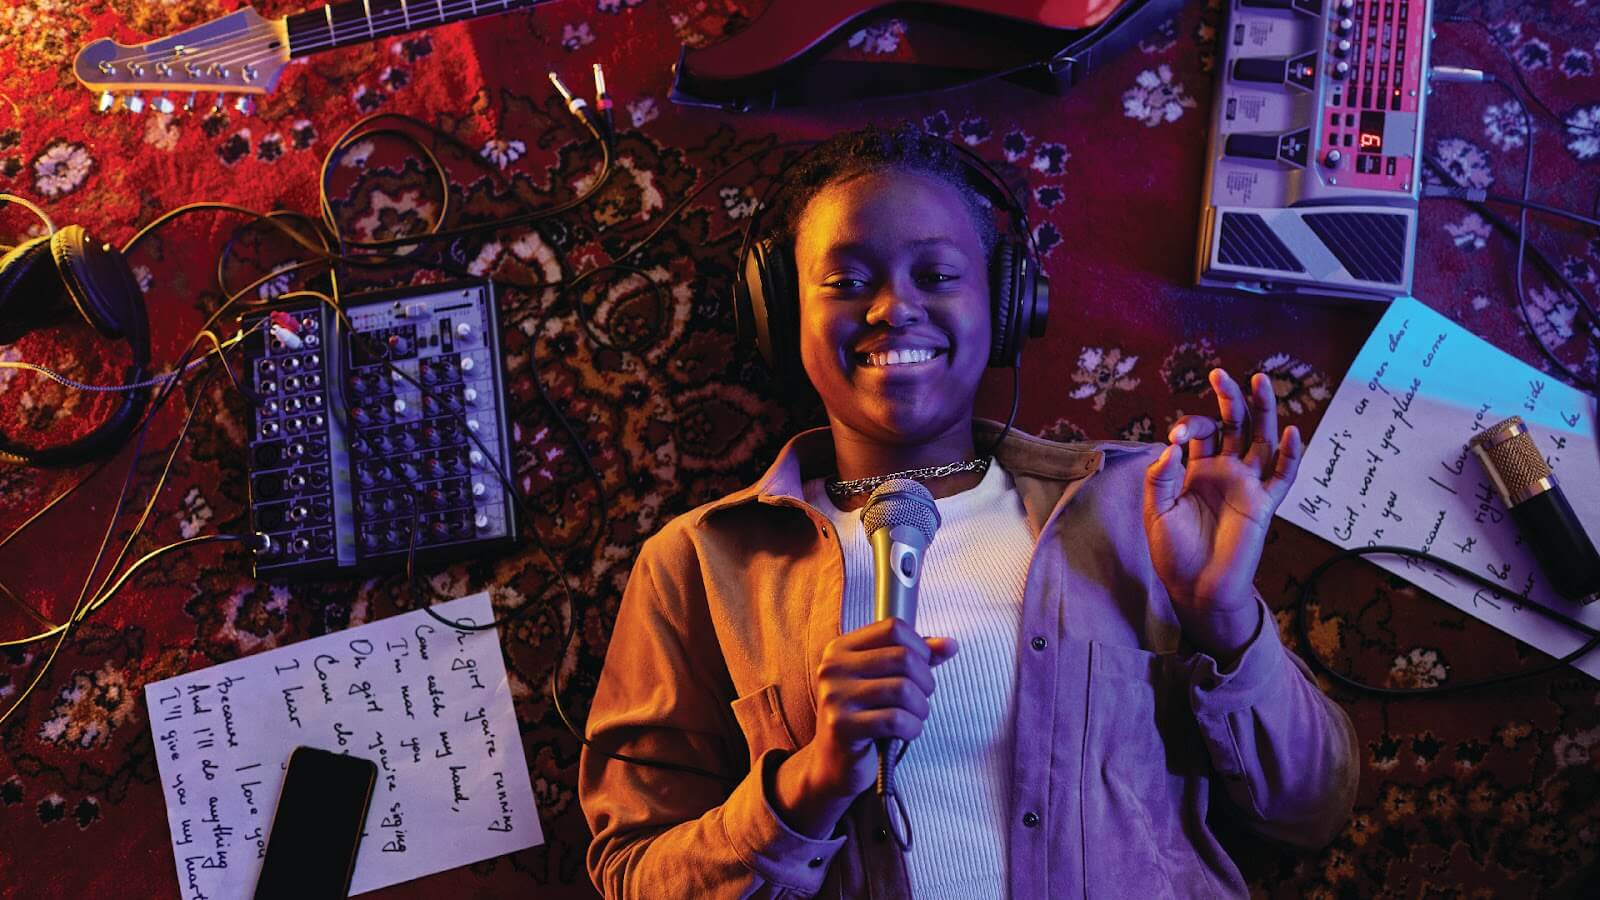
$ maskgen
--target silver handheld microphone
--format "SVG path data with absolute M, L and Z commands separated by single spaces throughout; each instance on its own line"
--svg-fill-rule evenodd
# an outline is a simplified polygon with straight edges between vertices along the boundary
M 1600 556 L 1557 483 L 1554 475 L 1521 418 L 1514 415 L 1473 437 L 1469 444 L 1486 469 L 1496 491 L 1521 530 L 1553 587 L 1566 598 L 1583 603 L 1592 602 L 1600 590 Z
M 914 626 L 923 557 L 941 521 L 932 494 L 919 482 L 908 479 L 893 479 L 878 486 L 870 495 L 862 513 L 864 529 L 873 545 L 875 595 L 874 622 L 896 616 Z
M 941 521 L 932 494 L 919 482 L 908 479 L 892 479 L 875 488 L 862 511 L 864 529 L 873 546 L 875 595 L 874 622 L 896 617 L 915 627 L 918 593 L 925 554 Z M 893 740 L 883 739 L 877 742 L 879 767 L 876 791 L 880 798 L 896 797 L 893 788 Z M 910 848 L 910 828 L 906 821 L 904 837 L 896 830 L 896 838 L 903 850 Z M 906 817 L 901 806 L 902 821 Z

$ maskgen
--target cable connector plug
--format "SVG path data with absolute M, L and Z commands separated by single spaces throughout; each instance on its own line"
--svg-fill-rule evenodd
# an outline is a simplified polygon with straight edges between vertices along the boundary
M 601 63 L 595 62 L 592 67 L 595 86 L 596 98 L 595 107 L 602 121 L 608 138 L 614 138 L 615 133 L 612 101 L 607 89 L 604 72 Z
M 1422 189 L 1421 196 L 1425 198 L 1445 198 L 1477 203 L 1487 202 L 1488 194 L 1486 190 L 1434 184 L 1425 184 Z
M 548 77 L 566 104 L 571 114 L 585 126 L 598 141 L 606 142 L 602 124 L 584 98 L 574 95 L 555 71 L 548 71 Z
M 1452 83 L 1481 83 L 1495 80 L 1493 76 L 1483 70 L 1470 68 L 1451 66 L 1434 66 L 1429 69 L 1429 80 Z

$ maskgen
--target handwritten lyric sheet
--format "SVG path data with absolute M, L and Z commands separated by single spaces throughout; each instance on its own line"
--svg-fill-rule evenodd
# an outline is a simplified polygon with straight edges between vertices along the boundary
M 1366 558 L 1480 619 L 1552 655 L 1563 656 L 1586 642 L 1581 633 L 1524 607 L 1523 596 L 1586 624 L 1600 628 L 1600 602 L 1584 607 L 1563 599 L 1550 587 L 1467 442 L 1475 434 L 1514 414 L 1522 417 L 1551 466 L 1570 504 L 1593 538 L 1600 538 L 1600 457 L 1595 438 L 1596 401 L 1495 348 L 1413 298 L 1395 300 L 1355 360 L 1310 441 L 1296 481 L 1278 515 L 1344 548 L 1378 544 L 1408 546 L 1445 558 L 1505 585 L 1503 594 L 1475 588 L 1425 562 L 1380 554 Z M 1600 679 L 1600 651 L 1575 662 L 1582 671 Z
M 295 747 L 304 745 L 370 759 L 378 772 L 350 892 L 356 894 L 537 845 L 543 841 L 496 630 L 462 631 L 444 625 L 419 610 L 146 685 L 146 692 L 182 898 L 248 898 L 253 894 L 288 758 Z M 434 606 L 448 620 L 485 623 L 493 618 L 488 594 L 478 594 Z

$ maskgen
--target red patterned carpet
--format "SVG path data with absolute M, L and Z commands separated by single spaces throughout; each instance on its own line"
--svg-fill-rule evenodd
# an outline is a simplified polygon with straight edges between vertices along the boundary
M 530 285 L 589 269 L 639 240 L 704 178 L 752 151 L 870 121 L 908 120 L 966 142 L 1025 190 L 1054 288 L 1050 334 L 1026 353 L 1019 426 L 1045 435 L 1151 439 L 1178 415 L 1210 408 L 1203 375 L 1209 365 L 1272 373 L 1283 419 L 1310 432 L 1379 310 L 1347 304 L 1289 304 L 1190 288 L 1218 9 L 1199 4 L 1061 98 L 1002 83 L 822 112 L 737 116 L 675 106 L 665 96 L 680 44 L 707 44 L 742 27 L 763 5 L 732 0 L 579 0 L 316 56 L 293 66 L 254 113 L 100 114 L 69 73 L 72 53 L 92 36 L 144 41 L 226 12 L 217 0 L 0 0 L 0 191 L 16 192 L 116 243 L 169 207 L 202 199 L 316 215 L 319 166 L 338 136 L 368 112 L 408 113 L 450 136 L 434 146 L 450 174 L 450 221 L 476 222 L 571 198 L 592 180 L 599 155 L 548 87 L 547 67 L 587 90 L 590 62 L 606 64 L 621 134 L 614 175 L 595 199 L 562 218 L 438 248 L 472 271 Z M 546 686 L 559 665 L 567 705 L 581 715 L 598 673 L 621 589 L 639 543 L 670 516 L 751 480 L 804 416 L 767 400 L 762 371 L 734 340 L 727 292 L 740 228 L 779 156 L 771 153 L 706 191 L 631 263 L 569 291 L 532 287 L 503 295 L 518 478 L 580 602 L 571 609 L 535 548 L 428 572 L 413 595 L 399 576 L 286 587 L 255 583 L 238 544 L 209 545 L 163 559 L 74 635 L 18 714 L 0 728 L 0 893 L 18 897 L 173 896 L 176 882 L 143 684 L 487 586 L 502 609 L 534 608 L 502 638 L 547 845 L 381 892 L 381 896 L 592 897 L 582 860 L 588 834 L 573 791 L 578 747 L 559 725 Z M 1466 697 L 1391 704 L 1333 689 L 1357 723 L 1365 757 L 1356 817 L 1328 849 L 1304 856 L 1241 839 L 1233 846 L 1261 896 L 1571 897 L 1600 858 L 1600 689 L 1583 674 L 1561 673 Z M 1437 61 L 1486 67 L 1512 82 L 1514 65 L 1553 115 L 1537 109 L 1536 198 L 1589 211 L 1600 183 L 1600 19 L 1591 0 L 1525 3 L 1442 4 L 1491 26 L 1440 24 Z M 1313 635 L 1318 651 L 1376 682 L 1414 686 L 1510 671 L 1545 658 L 1363 564 L 1332 575 Z M 202 213 L 163 227 L 132 255 L 151 312 L 157 360 L 172 361 L 231 285 L 297 261 L 295 248 L 235 216 Z M 135 554 L 190 535 L 244 531 L 243 401 L 220 377 L 175 398 L 145 447 L 141 506 L 189 400 L 201 407 Z M 1512 306 L 1509 243 L 1463 205 L 1433 200 L 1424 209 L 1415 294 L 1503 349 L 1541 363 Z M 116 495 L 118 465 L 0 552 L 0 580 L 47 615 L 66 615 Z M 399 138 L 360 141 L 332 166 L 332 203 L 350 235 L 384 237 L 423 227 L 441 212 L 438 183 Z M 1506 95 L 1447 85 L 1434 93 L 1427 145 L 1469 184 L 1517 191 L 1527 134 Z M 80 430 L 104 405 L 15 370 L 0 371 L 0 428 L 33 439 Z M 88 381 L 116 378 L 121 351 L 69 325 L 0 349 L 0 359 L 52 364 Z M 1287 637 L 1298 582 L 1331 548 L 1279 522 L 1258 582 Z M 1575 303 L 1531 277 L 1533 324 L 1570 364 L 1594 365 L 1594 346 Z M 1600 236 L 1542 219 L 1531 233 L 1580 288 L 1596 299 Z M 1 468 L 0 526 L 10 531 L 80 473 Z M 889 63 L 916 58 L 925 30 L 889 19 L 850 36 L 842 52 Z M 534 383 L 579 429 L 603 475 L 610 517 L 597 528 L 593 486 Z M 0 652 L 0 703 L 9 706 L 31 679 L 48 643 Z M 0 639 L 25 636 L 36 624 L 5 602 Z M 985 386 L 984 409 L 1003 416 L 1011 383 L 999 375 Z M 13 206 L 0 214 L 6 244 L 37 228 Z M 312 267 L 269 281 L 269 289 L 304 285 Z M 296 12 L 295 0 L 267 0 L 264 14 Z M 559 640 L 570 623 L 578 637 L 564 654 Z

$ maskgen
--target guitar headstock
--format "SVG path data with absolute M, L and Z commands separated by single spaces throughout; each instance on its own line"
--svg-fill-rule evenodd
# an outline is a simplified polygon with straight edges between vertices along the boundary
M 193 109 L 198 95 L 216 93 L 213 105 L 219 107 L 233 94 L 240 109 L 246 111 L 254 95 L 263 95 L 272 90 L 290 56 L 284 20 L 265 20 L 249 6 L 183 32 L 134 46 L 125 46 L 104 38 L 86 45 L 74 60 L 74 74 L 86 88 L 100 94 L 100 110 L 108 111 L 116 106 L 119 96 L 127 110 L 140 113 L 147 104 L 158 112 L 170 112 L 179 106 Z

